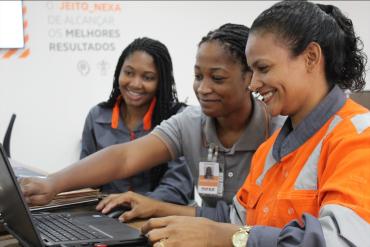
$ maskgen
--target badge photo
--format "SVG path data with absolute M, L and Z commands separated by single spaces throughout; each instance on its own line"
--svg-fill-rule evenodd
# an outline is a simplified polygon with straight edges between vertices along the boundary
M 217 195 L 219 183 L 219 164 L 216 162 L 200 162 L 199 165 L 199 174 L 198 189 L 199 193 L 206 194 L 210 194 Z

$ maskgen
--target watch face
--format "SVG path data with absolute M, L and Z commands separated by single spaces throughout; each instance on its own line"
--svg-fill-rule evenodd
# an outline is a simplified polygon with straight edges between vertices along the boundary
M 245 247 L 248 239 L 248 233 L 244 232 L 238 232 L 233 235 L 232 240 L 234 247 Z

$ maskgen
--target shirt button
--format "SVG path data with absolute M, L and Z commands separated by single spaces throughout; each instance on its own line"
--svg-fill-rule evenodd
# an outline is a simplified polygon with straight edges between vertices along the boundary
M 291 215 L 294 213 L 294 209 L 293 208 L 289 208 L 288 210 L 288 214 Z
M 228 177 L 231 178 L 233 177 L 233 172 L 228 172 Z
M 287 178 L 288 176 L 288 172 L 284 172 L 284 177 Z
M 267 214 L 269 212 L 269 208 L 267 206 L 263 208 L 263 213 Z

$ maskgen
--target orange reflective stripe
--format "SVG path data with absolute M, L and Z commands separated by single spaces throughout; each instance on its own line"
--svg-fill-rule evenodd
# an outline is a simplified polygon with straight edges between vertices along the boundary
M 122 96 L 120 95 L 117 99 L 112 111 L 111 126 L 114 129 L 116 129 L 118 126 L 120 114 L 120 104 L 122 100 Z
M 143 119 L 143 122 L 144 130 L 149 131 L 151 128 L 152 127 L 151 124 L 152 117 L 157 100 L 155 97 L 154 97 L 152 101 L 148 110 Z

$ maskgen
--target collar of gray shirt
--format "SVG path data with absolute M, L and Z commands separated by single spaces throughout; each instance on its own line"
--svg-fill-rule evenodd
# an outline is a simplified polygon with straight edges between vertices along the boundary
M 205 138 L 205 143 L 207 147 L 211 142 L 218 146 L 219 151 L 231 155 L 238 151 L 249 151 L 254 152 L 258 148 L 260 144 L 266 140 L 269 132 L 268 128 L 269 128 L 270 117 L 266 113 L 266 109 L 264 103 L 252 97 L 252 114 L 250 119 L 243 133 L 237 142 L 230 148 L 226 148 L 222 145 L 217 136 L 216 126 L 214 118 L 208 117 L 203 114 L 204 118 L 203 125 L 203 135 Z

